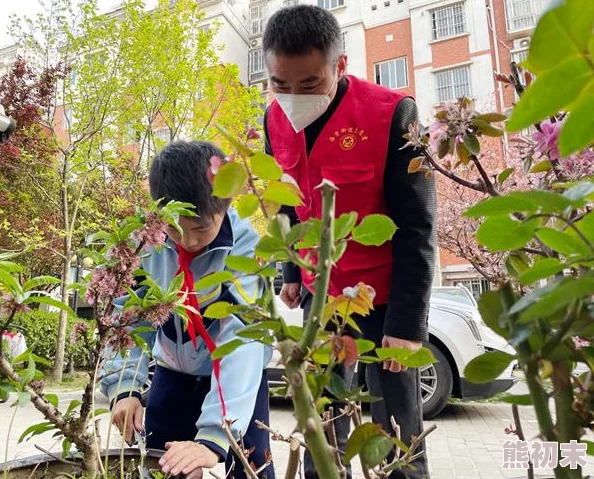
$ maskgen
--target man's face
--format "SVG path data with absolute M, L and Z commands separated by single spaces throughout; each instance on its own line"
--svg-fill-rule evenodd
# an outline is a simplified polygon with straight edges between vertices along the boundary
M 196 253 L 202 250 L 212 243 L 219 233 L 224 216 L 223 214 L 216 214 L 212 219 L 189 217 L 180 217 L 179 224 L 183 231 L 183 235 L 180 235 L 178 231 L 172 226 L 168 226 L 168 235 L 175 243 L 192 253 Z
M 311 52 L 301 56 L 286 56 L 269 53 L 266 58 L 270 81 L 270 87 L 274 93 L 293 94 L 317 94 L 334 96 L 338 82 L 345 73 L 347 56 L 341 55 L 337 65 L 328 61 L 321 51 L 315 49 Z

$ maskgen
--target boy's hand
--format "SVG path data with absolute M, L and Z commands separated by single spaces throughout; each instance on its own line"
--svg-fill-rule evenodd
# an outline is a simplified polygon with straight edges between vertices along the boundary
M 167 451 L 158 462 L 161 467 L 163 472 L 175 476 L 181 473 L 193 479 L 198 479 L 202 477 L 202 468 L 212 468 L 217 465 L 219 458 L 217 454 L 204 445 L 191 441 L 177 441 L 165 443 L 165 447 Z
M 282 287 L 279 295 L 284 304 L 291 309 L 298 307 L 301 301 L 301 283 L 283 283 Z
M 143 408 L 139 399 L 135 397 L 128 397 L 118 400 L 114 407 L 112 415 L 112 422 L 119 430 L 127 444 L 131 446 L 134 430 L 141 431 L 143 424 Z

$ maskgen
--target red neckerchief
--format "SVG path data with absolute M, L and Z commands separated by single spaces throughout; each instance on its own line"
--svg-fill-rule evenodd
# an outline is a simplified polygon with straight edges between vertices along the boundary
M 216 348 L 215 343 L 205 328 L 202 317 L 200 313 L 200 306 L 194 288 L 194 277 L 190 267 L 192 261 L 198 253 L 189 252 L 179 245 L 176 245 L 178 256 L 178 264 L 179 268 L 176 275 L 183 273 L 184 279 L 180 295 L 186 295 L 184 304 L 194 309 L 195 312 L 189 309 L 186 309 L 189 320 L 187 327 L 187 331 L 195 348 L 197 332 L 203 340 L 211 354 Z M 217 383 L 222 410 L 223 417 L 226 417 L 226 406 L 224 400 L 220 379 L 220 359 L 213 359 L 213 370 Z

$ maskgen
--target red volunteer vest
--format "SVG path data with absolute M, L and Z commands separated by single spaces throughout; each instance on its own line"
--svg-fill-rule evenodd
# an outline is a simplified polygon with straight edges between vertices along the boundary
M 388 214 L 384 198 L 384 173 L 392 120 L 396 107 L 404 95 L 348 75 L 349 86 L 338 107 L 321 132 L 308 157 L 304 132 L 296 133 L 276 101 L 270 105 L 267 121 L 272 150 L 284 172 L 294 178 L 304 195 L 304 204 L 296 208 L 296 213 L 302 222 L 312 217 L 320 219 L 322 210 L 321 195 L 315 188 L 324 178 L 334 182 L 338 188 L 336 196 L 336 217 L 347 212 L 356 211 L 360 222 L 368 214 Z M 349 242 L 346 252 L 331 272 L 329 293 L 334 296 L 341 294 L 345 287 L 354 286 L 361 281 L 373 287 L 376 292 L 375 305 L 388 304 L 390 287 L 392 280 L 392 247 L 390 241 L 379 247 L 371 247 Z M 314 276 L 302 270 L 302 282 L 312 292 Z

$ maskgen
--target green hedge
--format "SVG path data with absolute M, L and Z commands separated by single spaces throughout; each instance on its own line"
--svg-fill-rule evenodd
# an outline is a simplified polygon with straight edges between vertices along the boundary
M 15 317 L 12 324 L 22 327 L 26 340 L 28 348 L 32 348 L 34 353 L 49 360 L 52 364 L 55 359 L 57 338 L 57 334 L 59 319 L 59 313 L 40 310 L 31 310 L 24 312 L 18 313 Z M 88 368 L 89 365 L 88 356 L 83 345 L 84 341 L 79 340 L 76 344 L 72 344 L 70 334 L 75 323 L 85 321 L 75 317 L 69 317 L 66 341 L 65 363 L 74 362 L 74 367 L 78 369 Z

